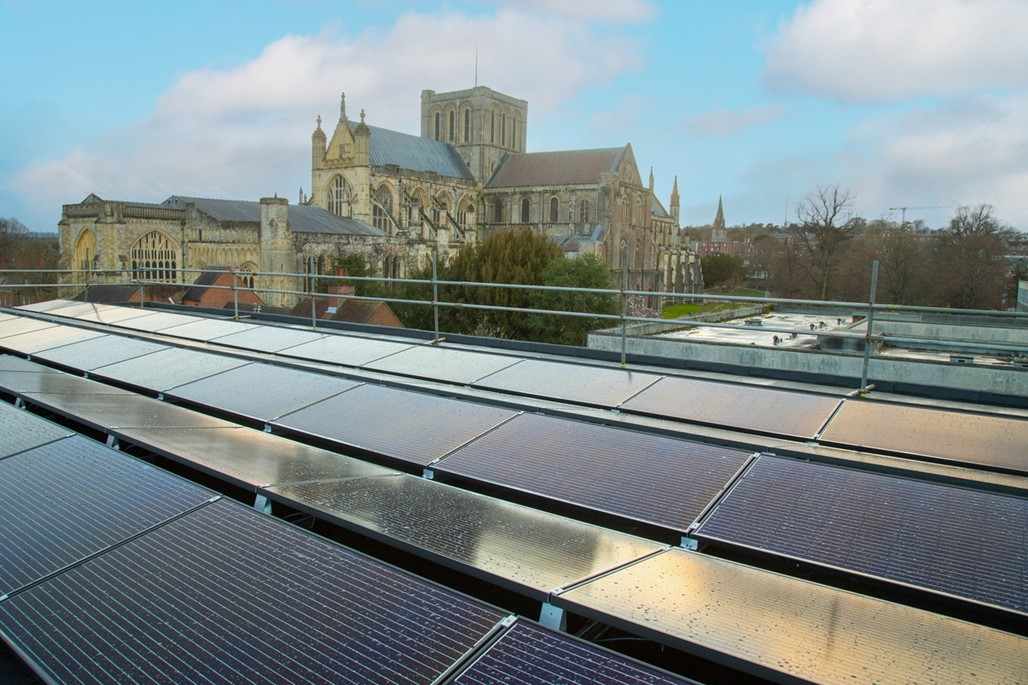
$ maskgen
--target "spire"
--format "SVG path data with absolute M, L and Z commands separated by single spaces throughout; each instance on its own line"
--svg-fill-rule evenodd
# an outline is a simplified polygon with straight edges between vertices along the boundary
M 654 177 L 653 168 L 651 165 L 650 169 L 649 178 L 649 189 L 651 193 L 653 192 L 654 188 Z
M 716 216 L 713 223 L 711 240 L 717 242 L 726 242 L 728 239 L 725 224 L 722 199 L 719 194 L 719 201 Z
M 674 182 L 670 200 L 670 207 L 680 207 L 680 199 L 677 180 L 677 174 L 674 178 Z
M 341 92 L 340 113 L 340 121 L 346 121 L 347 119 L 345 105 L 345 92 Z

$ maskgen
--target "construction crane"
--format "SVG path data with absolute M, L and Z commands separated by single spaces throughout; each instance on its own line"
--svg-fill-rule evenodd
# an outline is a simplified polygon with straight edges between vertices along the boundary
M 907 206 L 901 207 L 890 207 L 888 211 L 901 211 L 901 227 L 905 226 L 905 214 L 908 209 L 913 210 L 939 209 L 952 208 L 951 206 L 919 206 L 915 207 Z

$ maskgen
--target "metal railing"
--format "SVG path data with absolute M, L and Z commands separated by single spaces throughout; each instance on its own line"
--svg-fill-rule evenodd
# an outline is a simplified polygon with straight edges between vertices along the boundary
M 873 271 L 869 302 L 828 301 L 746 296 L 692 294 L 628 289 L 628 273 L 622 274 L 621 288 L 605 289 L 440 280 L 434 260 L 430 279 L 341 276 L 312 273 L 230 272 L 232 285 L 203 285 L 208 289 L 232 291 L 234 319 L 257 312 L 240 312 L 239 293 L 250 293 L 262 301 L 272 298 L 301 302 L 309 297 L 312 329 L 318 326 L 318 301 L 322 298 L 432 307 L 434 343 L 441 341 L 440 310 L 447 309 L 494 311 L 560 317 L 575 317 L 610 322 L 620 328 L 621 346 L 620 363 L 626 366 L 630 324 L 661 324 L 669 329 L 687 327 L 739 330 L 739 324 L 716 321 L 657 318 L 630 314 L 629 301 L 634 297 L 691 302 L 745 303 L 769 307 L 779 306 L 849 311 L 866 319 L 864 331 L 814 330 L 761 326 L 761 332 L 796 336 L 800 335 L 862 342 L 864 346 L 861 391 L 867 388 L 868 364 L 874 346 L 944 346 L 954 351 L 973 351 L 1018 360 L 1028 360 L 1028 344 L 876 334 L 873 327 L 876 316 L 889 312 L 904 314 L 938 314 L 985 317 L 1028 331 L 1028 312 L 958 309 L 879 303 L 875 301 L 877 262 Z M 140 278 L 158 270 L 137 269 L 133 271 L 29 270 L 0 270 L 0 290 L 35 289 L 54 293 L 52 298 L 81 295 L 83 300 L 90 301 L 90 289 L 100 285 L 131 285 L 138 290 L 138 307 L 158 301 L 147 297 L 148 290 L 172 288 L 180 290 L 192 287 L 197 274 L 210 273 L 210 269 L 174 269 L 181 282 Z M 477 303 L 448 301 L 441 298 L 441 287 L 501 289 L 607 295 L 619 300 L 620 312 L 616 314 L 516 307 Z M 369 296 L 338 292 L 318 292 L 323 285 L 377 281 L 388 286 L 419 285 L 431 290 L 431 299 L 413 299 L 380 295 Z M 305 288 L 269 288 L 256 285 L 263 279 L 306 284 Z M 255 288 L 241 283 L 242 276 L 254 279 Z M 29 275 L 44 282 L 26 282 Z

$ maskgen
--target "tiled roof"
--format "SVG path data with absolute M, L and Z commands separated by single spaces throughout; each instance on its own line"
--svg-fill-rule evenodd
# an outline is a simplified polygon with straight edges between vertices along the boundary
M 337 216 L 322 208 L 302 205 L 289 205 L 287 210 L 289 226 L 294 232 L 307 233 L 323 233 L 343 235 L 361 235 L 378 236 L 385 235 L 382 231 L 368 224 L 354 219 Z M 164 206 L 183 208 L 189 203 L 195 204 L 198 210 L 218 221 L 226 221 L 260 223 L 260 203 L 253 201 L 227 200 L 173 196 L 163 203 Z
M 228 272 L 227 267 L 213 266 L 202 272 L 200 274 L 182 297 L 182 301 L 199 302 L 210 286 L 215 285 L 219 277 L 223 274 Z
M 627 148 L 613 148 L 514 154 L 507 155 L 485 187 L 491 188 L 566 185 L 597 184 L 602 174 L 616 171 Z
M 451 144 L 373 126 L 368 126 L 371 133 L 370 148 L 370 161 L 372 165 L 381 166 L 394 165 L 404 169 L 422 172 L 433 172 L 443 176 L 462 179 L 473 180 L 473 175 Z M 355 131 L 358 124 L 350 122 L 351 132 Z

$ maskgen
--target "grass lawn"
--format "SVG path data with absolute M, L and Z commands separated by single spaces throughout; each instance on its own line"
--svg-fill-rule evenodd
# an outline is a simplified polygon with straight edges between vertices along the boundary
M 684 303 L 669 305 L 665 306 L 662 311 L 662 318 L 671 319 L 703 313 L 731 310 L 747 304 L 742 302 L 712 302 L 706 303 L 694 301 L 689 301 Z M 765 297 L 765 291 L 739 287 L 723 292 L 712 290 L 705 293 L 713 299 L 720 295 L 743 297 Z

